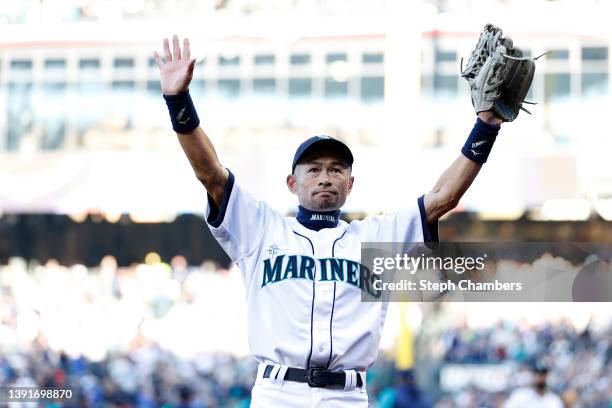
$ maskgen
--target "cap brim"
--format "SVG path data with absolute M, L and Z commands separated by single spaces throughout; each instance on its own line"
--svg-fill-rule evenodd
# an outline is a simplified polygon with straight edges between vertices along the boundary
M 315 149 L 328 149 L 332 151 L 338 152 L 347 162 L 349 166 L 352 166 L 354 159 L 351 151 L 347 145 L 340 141 L 336 139 L 321 139 L 314 142 L 305 149 L 297 160 L 295 165 L 299 164 L 302 160 L 302 158 Z

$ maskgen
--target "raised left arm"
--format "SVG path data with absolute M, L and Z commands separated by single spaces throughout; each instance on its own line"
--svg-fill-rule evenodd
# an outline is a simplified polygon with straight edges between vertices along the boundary
M 462 153 L 441 175 L 431 191 L 424 196 L 424 206 L 428 223 L 433 223 L 458 205 L 459 201 L 475 179 L 488 155 L 495 137 L 491 137 L 492 133 L 486 134 L 486 132 L 501 124 L 502 120 L 490 111 L 478 112 L 478 118 L 489 127 L 483 130 L 477 131 L 477 125 L 470 136 Z M 484 162 L 479 158 L 484 155 Z M 479 153 L 478 148 L 485 149 Z M 469 148 L 475 145 L 474 149 Z M 468 149 L 467 154 L 464 149 Z

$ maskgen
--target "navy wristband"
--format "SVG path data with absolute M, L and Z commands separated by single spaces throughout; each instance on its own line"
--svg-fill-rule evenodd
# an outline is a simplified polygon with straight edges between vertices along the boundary
M 168 108 L 173 129 L 176 133 L 186 134 L 191 132 L 199 126 L 200 121 L 188 91 L 174 95 L 163 95 Z
M 488 124 L 478 118 L 466 142 L 461 150 L 462 154 L 469 159 L 479 164 L 484 164 L 487 160 L 501 126 L 499 125 Z

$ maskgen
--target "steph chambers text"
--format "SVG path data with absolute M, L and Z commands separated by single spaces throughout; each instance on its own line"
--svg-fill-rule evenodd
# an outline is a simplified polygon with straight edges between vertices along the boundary
M 418 281 L 406 280 L 402 280 L 395 282 L 384 282 L 378 279 L 372 283 L 375 290 L 390 291 L 436 291 L 442 293 L 452 291 L 523 291 L 523 284 L 519 282 L 501 282 L 497 280 L 490 282 L 478 282 L 466 279 L 455 282 L 449 280 L 440 282 L 434 282 L 423 279 Z

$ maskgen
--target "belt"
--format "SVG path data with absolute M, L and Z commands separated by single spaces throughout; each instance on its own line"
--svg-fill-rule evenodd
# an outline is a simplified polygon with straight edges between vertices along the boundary
M 329 371 L 323 368 L 311 368 L 307 369 L 293 368 L 288 368 L 284 377 L 284 380 L 303 383 L 307 383 L 311 387 L 345 386 L 346 378 L 346 374 L 343 372 L 335 372 Z M 263 378 L 269 378 L 274 365 L 267 365 L 264 371 Z M 360 373 L 357 373 L 357 387 L 361 387 L 363 383 Z

